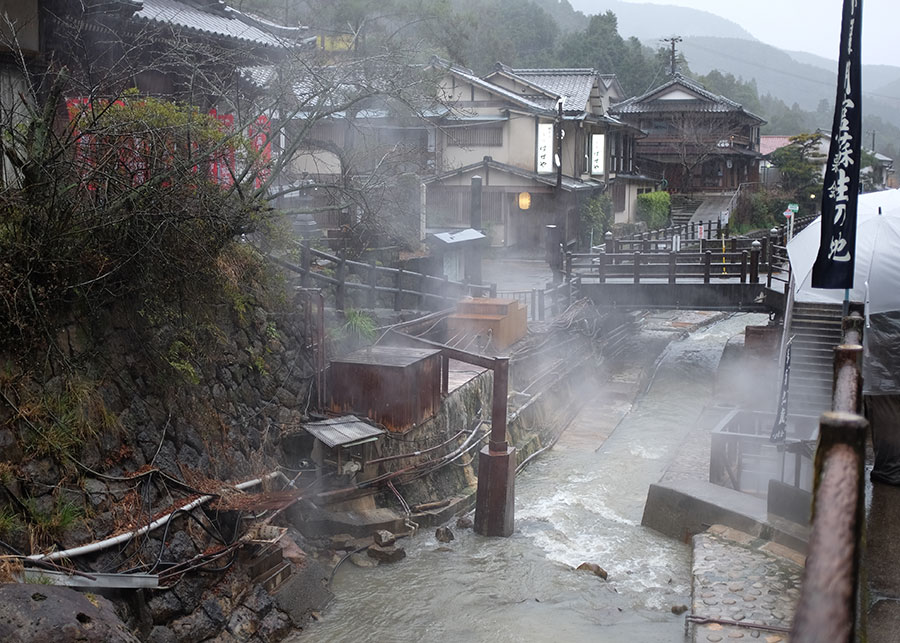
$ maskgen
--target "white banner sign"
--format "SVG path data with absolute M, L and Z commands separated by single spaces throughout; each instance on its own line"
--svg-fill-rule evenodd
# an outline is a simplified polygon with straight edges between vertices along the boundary
M 537 158 L 536 171 L 539 173 L 554 173 L 554 168 L 553 162 L 554 154 L 553 146 L 554 138 L 554 127 L 553 123 L 539 123 L 537 135 Z
M 605 173 L 605 134 L 593 134 L 591 137 L 591 169 L 590 173 L 593 175 L 601 175 Z

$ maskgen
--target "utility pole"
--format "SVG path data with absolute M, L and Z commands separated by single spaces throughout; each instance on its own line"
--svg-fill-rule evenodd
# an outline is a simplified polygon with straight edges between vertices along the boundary
M 676 73 L 676 44 L 681 42 L 684 40 L 679 36 L 674 36 L 669 38 L 661 39 L 661 42 L 666 42 L 670 43 L 671 47 L 670 62 L 670 75 L 674 76 Z
M 874 129 L 869 132 L 866 133 L 871 133 L 872 139 L 871 149 L 874 154 L 875 152 L 875 143 L 876 129 L 875 131 Z

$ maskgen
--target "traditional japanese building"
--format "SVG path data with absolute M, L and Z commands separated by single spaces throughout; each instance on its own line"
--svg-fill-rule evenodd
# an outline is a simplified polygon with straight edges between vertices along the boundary
M 636 163 L 643 173 L 664 179 L 668 190 L 674 193 L 734 193 L 742 183 L 759 181 L 760 127 L 766 123 L 762 118 L 744 109 L 739 103 L 708 91 L 700 84 L 676 72 L 669 81 L 641 95 L 627 99 L 610 107 L 611 115 L 646 133 L 645 137 L 637 140 L 634 154 Z

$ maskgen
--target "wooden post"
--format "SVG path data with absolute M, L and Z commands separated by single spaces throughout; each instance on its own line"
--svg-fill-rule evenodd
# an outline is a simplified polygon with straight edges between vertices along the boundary
M 491 283 L 489 289 L 489 294 L 491 298 L 497 298 L 497 284 L 495 283 Z
M 711 261 L 712 251 L 706 250 L 704 256 L 704 284 L 709 284 L 711 276 Z
M 747 250 L 741 250 L 741 268 L 740 277 L 741 283 L 747 283 L 747 272 L 748 254 Z
M 376 306 L 376 300 L 377 292 L 376 288 L 377 284 L 377 266 L 375 260 L 372 258 L 369 268 L 369 289 L 367 293 L 367 307 L 373 310 Z
M 605 253 L 599 254 L 597 268 L 598 266 L 598 278 L 600 283 L 605 283 L 606 279 L 607 256 Z
M 394 285 L 395 289 L 394 300 L 394 310 L 399 312 L 402 308 L 402 284 L 403 268 L 399 268 L 395 275 L 395 281 Z
M 443 396 L 447 396 L 449 393 L 449 364 L 450 358 L 446 355 L 442 353 L 441 356 L 441 389 Z
M 345 266 L 346 259 L 341 255 L 336 272 L 336 278 L 339 282 L 336 286 L 336 310 L 345 311 L 344 301 L 345 295 L 345 274 L 346 264 Z
M 614 237 L 612 232 L 606 232 L 604 236 L 605 242 L 605 250 L 607 254 L 613 254 L 615 251 L 615 242 Z
M 565 278 L 567 282 L 572 280 L 573 252 L 566 252 L 565 257 L 565 268 L 566 274 Z
M 634 254 L 633 272 L 634 276 L 634 283 L 636 284 L 640 283 L 640 269 L 641 253 L 637 250 Z
M 759 265 L 761 246 L 760 242 L 755 239 L 751 245 L 750 262 L 750 283 L 759 283 Z
M 531 292 L 530 303 L 531 313 L 530 317 L 532 321 L 537 320 L 537 289 L 532 289 Z
M 309 274 L 311 270 L 312 256 L 309 240 L 304 239 L 301 244 L 301 266 L 302 270 L 301 277 L 301 287 L 308 287 L 310 280 Z
M 669 254 L 668 279 L 669 284 L 676 284 L 677 264 L 677 253 L 672 250 Z
M 545 294 L 543 289 L 538 290 L 538 317 L 539 321 L 544 321 L 545 317 Z

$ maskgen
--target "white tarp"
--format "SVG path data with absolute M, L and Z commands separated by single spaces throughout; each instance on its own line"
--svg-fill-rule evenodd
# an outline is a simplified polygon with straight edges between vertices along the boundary
M 889 190 L 859 195 L 858 202 L 856 249 L 854 286 L 849 293 L 851 301 L 866 302 L 868 314 L 900 310 L 900 190 Z M 794 296 L 796 301 L 816 303 L 841 303 L 844 299 L 844 291 L 840 289 L 818 289 L 811 286 L 812 267 L 817 255 L 820 241 L 821 219 L 818 218 L 789 242 L 787 246 L 793 272 L 795 285 Z
M 864 333 L 864 393 L 878 395 L 900 393 L 900 281 L 900 190 L 889 190 L 859 195 L 858 202 L 856 250 L 854 285 L 849 294 L 850 301 L 865 302 L 866 326 Z M 810 286 L 812 267 L 818 252 L 820 237 L 820 218 L 796 235 L 787 245 L 795 283 L 794 297 L 798 302 L 842 304 L 845 291 L 838 289 L 815 289 Z

